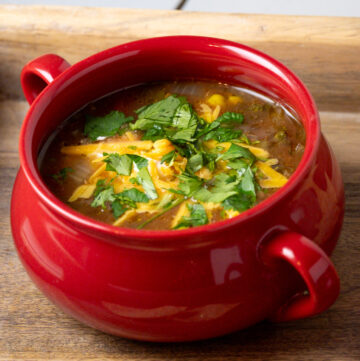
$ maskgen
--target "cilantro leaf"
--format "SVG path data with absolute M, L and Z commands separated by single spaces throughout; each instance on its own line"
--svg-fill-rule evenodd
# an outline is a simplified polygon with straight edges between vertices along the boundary
M 115 135 L 119 130 L 122 125 L 129 122 L 133 120 L 133 117 L 125 117 L 125 114 L 116 110 L 111 112 L 104 116 L 93 116 L 89 115 L 86 117 L 86 121 L 84 129 L 84 134 L 91 138 L 91 140 L 95 140 L 99 137 L 106 137 Z
M 193 195 L 194 198 L 200 201 L 205 202 L 210 202 L 219 203 L 223 201 L 227 198 L 238 193 L 236 188 L 239 183 L 239 181 L 236 177 L 232 177 L 224 173 L 220 173 L 214 177 L 215 181 L 214 186 L 210 189 L 202 188 Z
M 139 182 L 143 187 L 146 194 L 150 199 L 154 199 L 158 198 L 158 195 L 156 191 L 155 187 L 148 170 L 146 167 L 140 169 L 137 175 L 137 179 Z
M 222 202 L 222 206 L 223 206 L 225 210 L 232 209 L 237 211 L 242 212 L 252 207 L 252 203 L 246 195 L 241 193 L 237 193 L 237 194 L 227 198 Z
M 241 171 L 245 171 L 245 170 L 248 166 L 248 165 L 244 160 L 239 158 L 240 159 L 235 159 L 228 162 L 227 166 L 233 169 Z
M 138 114 L 138 119 L 135 123 L 130 126 L 133 129 L 147 130 L 152 128 L 154 124 L 165 125 L 171 125 L 175 112 L 178 107 L 185 102 L 184 98 L 172 95 L 168 97 L 155 103 L 139 109 L 135 112 Z
M 155 125 L 151 128 L 145 131 L 145 133 L 142 138 L 142 140 L 150 140 L 155 141 L 159 139 L 162 139 L 166 137 L 165 133 L 161 127 L 155 124 L 153 124 Z
M 209 222 L 204 206 L 200 204 L 188 204 L 187 207 L 190 213 L 190 217 L 185 217 L 183 216 L 178 224 L 174 228 L 174 229 L 185 228 L 203 225 L 207 224 Z
M 161 158 L 161 164 L 164 163 L 166 163 L 170 165 L 171 166 L 173 162 L 176 157 L 176 153 L 175 150 L 173 150 L 166 154 Z
M 203 157 L 201 153 L 197 153 L 189 158 L 188 160 L 187 167 L 190 171 L 194 173 L 201 169 L 203 165 Z
M 198 119 L 195 113 L 193 113 L 191 118 L 189 121 L 187 128 L 183 129 L 177 131 L 169 137 L 172 140 L 188 141 L 189 142 L 193 141 L 197 138 L 193 138 L 194 135 L 196 131 L 198 124 Z
M 239 113 L 231 112 L 226 112 L 216 119 L 216 121 L 222 123 L 229 122 L 233 122 L 242 123 L 244 119 L 244 118 L 243 114 Z
M 170 192 L 181 194 L 187 196 L 185 197 L 190 197 L 201 188 L 203 182 L 200 178 L 184 173 L 182 173 L 178 178 L 180 179 L 179 190 L 177 190 L 169 189 Z
M 193 196 L 196 200 L 204 202 L 209 202 L 220 203 L 229 197 L 236 194 L 237 193 L 234 189 L 234 191 L 219 192 L 213 192 L 205 188 L 201 188 L 200 190 L 196 192 Z
M 115 196 L 118 197 L 123 197 L 131 200 L 135 202 L 146 203 L 150 202 L 149 201 L 149 197 L 143 192 L 142 192 L 135 188 L 130 188 L 132 189 L 125 190 L 122 192 L 116 194 Z
M 220 143 L 229 141 L 235 139 L 239 138 L 239 137 L 242 133 L 242 131 L 228 128 L 218 127 L 218 128 L 209 132 L 205 135 L 204 140 L 208 140 L 212 139 L 216 140 Z
M 236 144 L 232 143 L 229 149 L 224 153 L 217 158 L 217 160 L 224 159 L 222 160 L 227 160 L 239 158 L 241 157 L 253 161 L 255 158 L 253 154 L 247 149 Z
M 225 209 L 233 209 L 241 212 L 250 208 L 255 205 L 256 199 L 255 182 L 253 174 L 250 167 L 248 166 L 244 173 L 238 186 L 237 187 L 237 194 L 230 197 L 224 200 L 222 204 Z
M 177 128 L 185 129 L 188 128 L 192 117 L 192 112 L 191 105 L 188 103 L 184 103 L 177 108 L 172 121 L 172 125 Z
M 253 203 L 256 201 L 256 194 L 254 180 L 254 176 L 252 172 L 250 167 L 248 167 L 244 173 L 240 185 L 241 190 L 246 194 Z
M 99 187 L 95 193 L 95 197 L 92 203 L 91 204 L 92 207 L 96 207 L 101 206 L 104 210 L 106 207 L 105 202 L 113 202 L 115 199 L 114 194 L 114 190 L 112 186 L 108 186 L 104 187 L 101 183 Z
M 108 157 L 103 160 L 106 164 L 107 162 L 106 169 L 108 171 L 113 171 L 120 175 L 125 175 L 127 176 L 131 174 L 133 161 L 128 155 L 124 154 L 125 155 L 120 155 L 117 153 L 113 153 L 106 156 Z
M 127 155 L 135 164 L 139 170 L 142 168 L 147 167 L 148 165 L 148 160 L 145 158 L 141 156 L 133 154 L 127 154 Z
M 129 208 L 128 208 L 121 203 L 118 199 L 114 201 L 111 206 L 113 214 L 115 218 L 118 218 L 126 212 Z
M 68 174 L 74 172 L 74 171 L 75 170 L 70 167 L 67 167 L 63 168 L 58 172 L 50 176 L 54 179 L 59 182 L 61 182 L 65 180 Z

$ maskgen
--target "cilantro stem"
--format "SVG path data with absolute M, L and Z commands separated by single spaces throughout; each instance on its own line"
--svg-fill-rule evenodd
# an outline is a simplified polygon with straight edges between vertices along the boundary
M 186 199 L 182 198 L 179 198 L 170 206 L 164 210 L 150 218 L 138 226 L 137 229 L 141 229 L 150 223 L 164 214 L 170 210 L 174 208 L 180 204 Z

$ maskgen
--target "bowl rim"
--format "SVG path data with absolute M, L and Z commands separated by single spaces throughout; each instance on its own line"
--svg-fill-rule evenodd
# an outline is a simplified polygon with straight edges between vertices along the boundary
M 209 37 L 180 35 L 149 38 L 126 43 L 101 51 L 82 60 L 71 66 L 62 73 L 41 92 L 31 105 L 26 115 L 20 132 L 19 149 L 21 167 L 32 188 L 44 203 L 53 211 L 72 223 L 93 232 L 99 232 L 108 236 L 148 241 L 149 243 L 163 240 L 172 241 L 179 239 L 191 238 L 206 233 L 218 232 L 240 224 L 268 210 L 296 188 L 310 170 L 316 155 L 320 140 L 320 122 L 317 108 L 311 94 L 299 78 L 289 69 L 279 61 L 260 51 L 239 43 L 223 39 Z M 304 153 L 298 166 L 285 185 L 269 197 L 258 204 L 235 217 L 201 226 L 179 230 L 149 230 L 118 227 L 95 220 L 72 209 L 53 195 L 42 180 L 37 164 L 37 158 L 32 155 L 32 136 L 34 127 L 31 120 L 41 99 L 59 85 L 64 83 L 78 73 L 95 64 L 122 52 L 129 52 L 130 48 L 139 49 L 144 46 L 164 45 L 168 41 L 198 42 L 198 45 L 221 47 L 231 47 L 251 55 L 262 59 L 286 76 L 287 80 L 297 87 L 298 97 L 302 99 L 307 114 L 309 114 L 307 121 L 309 123 L 306 130 L 306 141 Z

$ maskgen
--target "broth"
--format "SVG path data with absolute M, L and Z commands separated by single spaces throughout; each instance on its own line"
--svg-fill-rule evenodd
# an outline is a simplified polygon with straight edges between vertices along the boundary
M 123 227 L 146 229 L 179 229 L 206 224 L 233 217 L 262 201 L 284 185 L 299 164 L 304 150 L 305 134 L 303 127 L 293 114 L 283 106 L 266 97 L 251 90 L 220 83 L 201 81 L 179 81 L 142 85 L 115 93 L 89 104 L 66 121 L 47 142 L 40 153 L 39 159 L 40 171 L 47 186 L 59 199 L 74 209 L 96 220 Z

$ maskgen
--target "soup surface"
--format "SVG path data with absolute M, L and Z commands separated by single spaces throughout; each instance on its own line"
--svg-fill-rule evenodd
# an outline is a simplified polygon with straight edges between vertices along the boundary
M 40 153 L 39 160 L 41 174 L 51 191 L 60 199 L 74 209 L 94 219 L 118 226 L 142 229 L 180 229 L 198 226 L 233 217 L 259 203 L 285 184 L 300 162 L 305 144 L 305 132 L 299 121 L 284 107 L 268 98 L 249 89 L 235 87 L 220 83 L 200 81 L 180 81 L 144 85 L 120 91 L 88 105 L 68 119 L 49 139 Z

